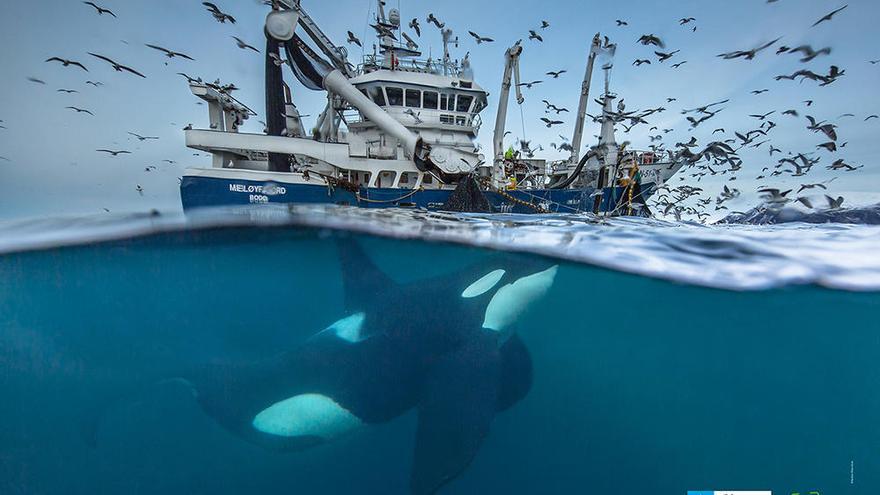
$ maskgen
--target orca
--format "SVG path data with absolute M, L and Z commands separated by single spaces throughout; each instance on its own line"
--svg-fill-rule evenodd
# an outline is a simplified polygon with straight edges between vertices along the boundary
M 523 312 L 547 294 L 554 281 L 558 267 L 545 261 L 508 256 L 497 263 L 486 263 L 440 277 L 403 284 L 397 283 L 375 266 L 354 239 L 339 240 L 346 315 L 293 350 L 256 362 L 211 364 L 183 376 L 204 412 L 233 434 L 262 447 L 280 451 L 297 451 L 334 440 L 367 425 L 387 422 L 416 408 L 418 420 L 410 482 L 411 494 L 432 494 L 465 470 L 475 456 L 496 414 L 509 408 L 526 396 L 532 384 L 532 364 L 529 352 L 513 329 Z

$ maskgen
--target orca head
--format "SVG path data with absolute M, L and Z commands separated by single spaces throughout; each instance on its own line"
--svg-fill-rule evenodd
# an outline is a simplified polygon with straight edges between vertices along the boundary
M 506 340 L 510 333 L 512 327 L 527 309 L 546 296 L 553 284 L 558 270 L 558 265 L 554 265 L 547 269 L 524 276 L 502 286 L 497 289 L 486 307 L 482 328 L 503 334 L 502 341 Z M 494 279 L 491 275 L 499 271 L 503 273 L 492 282 L 492 286 L 496 285 L 505 274 L 503 270 L 497 270 L 485 276 L 476 282 L 472 286 L 481 282 L 486 285 Z M 485 292 L 492 288 L 491 286 L 482 292 Z

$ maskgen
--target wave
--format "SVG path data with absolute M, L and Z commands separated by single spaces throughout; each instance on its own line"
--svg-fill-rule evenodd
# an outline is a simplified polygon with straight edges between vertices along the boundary
M 223 228 L 261 229 L 282 227 L 346 231 L 407 240 L 454 243 L 485 248 L 536 254 L 680 283 L 730 290 L 757 290 L 808 284 L 843 290 L 880 291 L 880 257 L 876 257 L 876 246 L 880 244 L 880 228 L 868 225 L 791 223 L 767 226 L 726 224 L 713 226 L 638 218 L 601 219 L 591 215 L 500 215 L 437 213 L 417 210 L 366 209 L 324 205 L 264 206 L 257 207 L 209 209 L 186 216 L 149 214 L 118 217 L 84 217 L 0 224 L 0 253 L 96 243 L 175 231 L 186 232 Z
M 833 209 L 818 211 L 803 211 L 792 207 L 776 208 L 765 206 L 759 206 L 743 213 L 733 213 L 722 219 L 719 223 L 736 224 L 767 225 L 796 222 L 814 224 L 836 223 L 870 225 L 880 225 L 880 203 L 865 207 Z

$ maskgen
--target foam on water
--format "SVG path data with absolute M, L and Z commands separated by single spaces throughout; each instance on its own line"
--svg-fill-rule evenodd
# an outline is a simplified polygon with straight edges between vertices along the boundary
M 880 227 L 848 224 L 817 225 L 798 223 L 770 226 L 730 225 L 709 226 L 638 218 L 599 219 L 589 215 L 493 215 L 437 213 L 407 210 L 371 210 L 349 207 L 325 206 L 263 207 L 256 208 L 215 209 L 189 216 L 137 215 L 118 217 L 86 217 L 10 223 L 0 226 L 0 253 L 98 242 L 179 230 L 250 226 L 294 226 L 351 231 L 389 237 L 456 243 L 496 249 L 532 253 L 690 284 L 733 290 L 757 290 L 797 284 L 814 284 L 836 289 L 871 291 L 880 289 L 880 256 L 876 256 L 876 246 L 880 245 Z

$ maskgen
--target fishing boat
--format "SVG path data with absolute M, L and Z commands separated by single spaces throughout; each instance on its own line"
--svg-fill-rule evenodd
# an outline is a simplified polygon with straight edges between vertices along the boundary
M 266 19 L 266 128 L 263 134 L 239 132 L 243 123 L 257 114 L 233 96 L 231 87 L 191 79 L 190 91 L 208 104 L 210 128 L 186 130 L 186 146 L 212 154 L 212 167 L 186 169 L 180 187 L 183 210 L 216 206 L 279 203 L 325 203 L 375 208 L 398 207 L 505 213 L 591 212 L 604 215 L 649 215 L 645 200 L 683 166 L 670 155 L 629 149 L 615 140 L 615 124 L 638 117 L 626 112 L 609 87 L 611 64 L 605 64 L 605 90 L 600 99 L 602 115 L 591 119 L 602 125 L 598 143 L 581 154 L 594 64 L 606 47 L 597 33 L 590 46 L 573 136 L 565 148 L 571 155 L 555 162 L 537 158 L 526 142 L 505 148 L 505 125 L 512 88 L 518 104 L 524 103 L 518 65 L 524 49 L 519 41 L 507 50 L 494 128 L 492 156 L 488 161 L 475 142 L 483 123 L 481 114 L 488 104 L 488 92 L 476 82 L 469 57 L 454 60 L 449 50 L 459 44 L 451 29 L 442 24 L 443 59 L 423 59 L 417 43 L 402 29 L 400 12 L 379 0 L 374 25 L 378 40 L 358 66 L 349 62 L 346 48 L 333 43 L 297 0 L 277 0 Z M 287 71 L 306 89 L 326 92 L 328 103 L 308 133 L 284 76 Z

